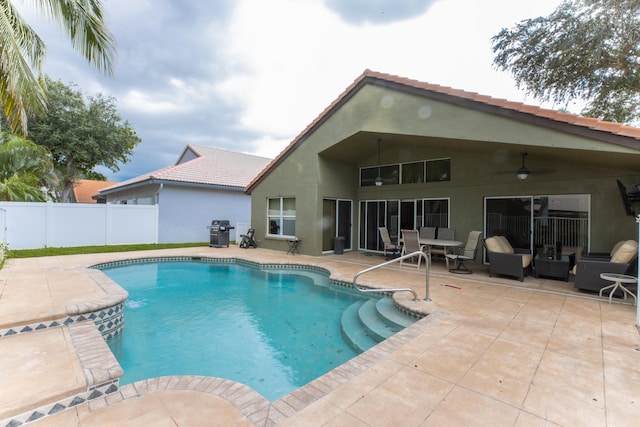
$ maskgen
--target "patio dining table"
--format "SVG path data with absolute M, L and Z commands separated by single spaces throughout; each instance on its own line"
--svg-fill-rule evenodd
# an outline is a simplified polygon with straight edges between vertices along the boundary
M 451 240 L 438 239 L 428 238 L 420 238 L 419 243 L 426 246 L 426 251 L 430 259 L 431 249 L 433 247 L 440 247 L 444 248 L 445 254 L 449 252 L 450 248 L 463 246 L 463 242 L 459 241 Z M 445 259 L 447 266 L 447 270 L 449 267 L 449 260 L 445 255 Z
M 419 243 L 426 246 L 430 248 L 433 246 L 446 248 L 457 247 L 462 246 L 464 242 L 452 240 L 437 239 L 429 238 L 420 238 Z

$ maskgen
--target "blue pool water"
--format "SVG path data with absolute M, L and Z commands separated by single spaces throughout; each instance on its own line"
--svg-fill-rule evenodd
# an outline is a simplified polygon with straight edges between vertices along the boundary
M 113 280 L 130 293 L 125 308 L 124 332 L 107 343 L 126 373 L 119 382 L 126 384 L 147 378 L 169 375 L 201 375 L 221 377 L 246 384 L 273 401 L 309 382 L 350 359 L 357 354 L 341 337 L 340 318 L 345 309 L 355 301 L 366 298 L 352 290 L 332 285 L 327 275 L 318 272 L 291 269 L 259 270 L 233 263 L 222 264 L 193 261 L 140 263 L 101 269 Z

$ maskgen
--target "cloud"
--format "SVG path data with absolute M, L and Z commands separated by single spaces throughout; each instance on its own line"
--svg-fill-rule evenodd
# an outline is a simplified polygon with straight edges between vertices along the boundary
M 324 0 L 325 3 L 328 8 L 335 12 L 346 22 L 353 24 L 376 23 L 388 23 L 410 19 L 416 16 L 424 14 L 432 4 L 439 0 Z

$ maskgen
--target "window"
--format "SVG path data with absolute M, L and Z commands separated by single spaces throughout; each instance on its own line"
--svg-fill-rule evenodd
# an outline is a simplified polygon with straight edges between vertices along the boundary
M 268 224 L 268 235 L 272 236 L 295 237 L 295 229 L 296 215 L 295 198 L 272 198 L 268 200 L 267 218 Z
M 402 164 L 402 184 L 417 183 L 424 183 L 424 162 L 415 162 L 413 163 L 408 163 Z
M 414 162 L 402 163 L 371 167 L 360 168 L 360 187 L 375 186 L 376 178 L 381 177 L 383 185 L 398 184 L 408 184 L 450 181 L 450 169 L 451 159 L 446 158 L 435 160 L 426 160 Z
M 360 186 L 375 186 L 375 180 L 378 175 L 378 167 L 373 167 L 371 168 L 362 168 L 360 172 Z
M 427 182 L 450 181 L 450 159 L 443 159 L 439 160 L 427 161 Z
M 389 165 L 364 168 L 361 169 L 360 184 L 362 186 L 374 186 L 377 177 L 382 178 L 383 185 L 399 184 L 399 174 L 400 164 L 392 164 L 394 165 Z

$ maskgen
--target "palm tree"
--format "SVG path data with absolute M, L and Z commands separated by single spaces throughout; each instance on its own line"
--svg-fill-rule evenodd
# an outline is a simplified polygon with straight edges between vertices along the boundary
M 27 131 L 27 114 L 31 112 L 46 111 L 46 89 L 44 81 L 43 65 L 46 54 L 45 44 L 30 26 L 26 23 L 10 0 L 0 0 L 0 100 L 12 131 L 25 135 Z M 44 15 L 57 22 L 69 36 L 73 47 L 93 65 L 109 76 L 112 72 L 112 66 L 115 55 L 115 40 L 107 28 L 103 16 L 102 0 L 36 0 L 36 7 Z
M 33 142 L 11 134 L 3 133 L 0 139 L 0 201 L 17 201 L 36 202 L 47 201 L 47 189 L 53 187 L 57 178 L 54 170 L 52 156 L 48 149 Z

